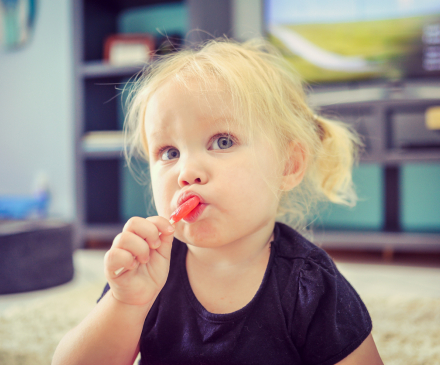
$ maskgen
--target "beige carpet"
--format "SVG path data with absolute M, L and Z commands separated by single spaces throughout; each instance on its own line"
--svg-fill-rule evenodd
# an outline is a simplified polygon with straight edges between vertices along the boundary
M 102 277 L 97 280 L 87 282 L 24 304 L 10 306 L 0 313 L 0 364 L 9 365 L 49 365 L 55 349 L 63 335 L 83 319 L 93 307 L 103 287 L 104 281 Z M 354 285 L 360 293 L 372 316 L 374 325 L 373 334 L 380 353 L 385 364 L 440 365 L 440 298 L 430 297 L 421 298 L 409 293 L 395 293 L 378 288 L 374 290 L 375 285 L 365 286 L 360 290 L 355 283 L 359 280 L 353 272 Z M 345 267 L 344 274 L 350 279 L 350 270 L 356 270 L 356 266 Z M 357 271 L 358 275 L 371 284 L 366 278 Z
M 383 361 L 388 365 L 399 365 L 403 364 L 414 365 L 440 365 L 440 299 L 434 298 L 417 299 L 405 297 L 376 298 L 363 296 L 363 299 L 369 310 L 373 320 L 373 336 Z
M 52 356 L 59 342 L 66 332 L 75 326 L 88 314 L 95 304 L 103 287 L 102 283 L 96 283 L 77 287 L 62 293 L 38 300 L 28 304 L 10 307 L 0 314 L 0 365 L 47 365 L 51 363 Z

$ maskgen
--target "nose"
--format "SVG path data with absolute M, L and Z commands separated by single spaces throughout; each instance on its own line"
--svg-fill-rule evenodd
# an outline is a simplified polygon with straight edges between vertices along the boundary
M 197 184 L 202 185 L 207 183 L 208 179 L 208 175 L 207 171 L 203 167 L 202 162 L 196 160 L 187 158 L 185 161 L 181 158 L 179 162 L 181 163 L 181 167 L 180 172 L 178 178 L 178 183 L 180 187 L 183 187 L 189 185 Z

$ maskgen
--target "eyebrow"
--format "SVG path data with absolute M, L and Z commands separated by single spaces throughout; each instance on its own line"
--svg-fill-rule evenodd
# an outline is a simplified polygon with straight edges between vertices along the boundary
M 216 118 L 213 122 L 213 123 L 217 129 L 225 129 L 225 127 L 228 131 L 229 132 L 232 126 L 238 125 L 236 119 L 232 116 L 227 116 L 225 117 Z
M 162 129 L 158 129 L 154 131 L 151 134 L 151 138 L 155 138 L 162 137 L 162 136 L 168 134 Z
M 226 132 L 231 134 L 233 127 L 237 125 L 236 119 L 232 114 L 219 116 L 215 118 L 211 115 L 202 116 L 201 121 L 212 121 L 208 124 L 210 124 L 212 128 L 211 133 L 214 135 L 218 133 Z M 165 138 L 170 136 L 170 132 L 167 131 L 169 127 L 166 122 L 165 126 L 158 128 L 153 129 L 150 135 L 150 144 L 154 140 Z
M 166 125 L 159 128 L 154 128 L 151 133 L 150 138 L 154 139 L 161 138 L 169 136 L 170 132 L 169 131 L 169 127 Z

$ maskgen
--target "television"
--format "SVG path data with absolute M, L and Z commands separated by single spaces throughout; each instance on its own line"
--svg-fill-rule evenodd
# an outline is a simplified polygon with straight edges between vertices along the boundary
M 264 0 L 264 22 L 267 37 L 282 53 L 306 81 L 313 84 L 347 82 L 369 80 L 385 80 L 398 81 L 411 78 L 440 78 L 440 0 L 277 0 Z

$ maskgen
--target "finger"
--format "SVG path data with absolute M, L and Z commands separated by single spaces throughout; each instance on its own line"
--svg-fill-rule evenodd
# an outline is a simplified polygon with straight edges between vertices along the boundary
M 146 220 L 154 224 L 157 228 L 160 233 L 166 236 L 169 236 L 174 234 L 175 229 L 173 225 L 166 218 L 159 216 L 152 216 L 147 218 L 146 219 Z
M 146 241 L 134 233 L 129 231 L 125 231 L 117 235 L 113 243 L 112 247 L 123 249 L 129 252 L 134 256 L 135 256 L 140 263 L 146 263 L 149 261 L 150 253 L 150 249 Z
M 174 234 L 174 227 L 170 224 L 168 220 L 162 217 L 158 216 L 148 217 L 147 220 L 153 223 L 158 229 L 162 233 L 160 237 L 161 243 L 160 247 L 156 251 L 162 256 L 170 260 L 172 244 L 174 237 L 173 232 Z
M 131 270 L 137 267 L 138 263 L 135 257 L 129 252 L 123 249 L 117 248 L 111 248 L 106 254 L 104 259 L 105 267 L 104 271 L 107 278 L 115 278 L 121 273 L 115 274 L 115 271 L 123 267 L 125 271 Z
M 156 216 L 154 217 L 150 217 L 146 219 L 138 217 L 134 217 L 129 220 L 124 227 L 122 231 L 129 231 L 134 233 L 145 240 L 149 244 L 151 248 L 155 249 L 159 247 L 162 242 L 161 235 L 168 236 L 174 234 L 174 227 L 163 217 Z

